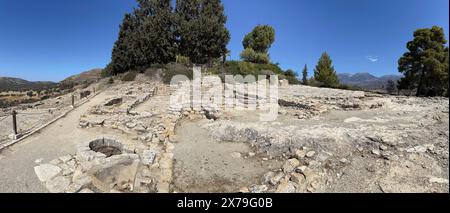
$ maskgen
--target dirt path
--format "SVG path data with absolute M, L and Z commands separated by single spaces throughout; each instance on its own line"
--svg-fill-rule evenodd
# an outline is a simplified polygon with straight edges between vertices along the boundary
M 87 110 L 91 107 L 102 102 L 110 95 L 103 93 L 98 95 L 83 105 L 71 112 L 66 116 L 55 122 L 34 135 L 0 152 L 0 192 L 46 192 L 45 188 L 35 175 L 33 167 L 37 165 L 35 161 L 42 158 L 44 162 L 69 154 L 75 153 L 76 149 L 76 144 L 83 142 L 88 138 L 95 138 L 99 132 L 92 131 L 88 131 L 77 128 L 79 124 L 79 117 Z

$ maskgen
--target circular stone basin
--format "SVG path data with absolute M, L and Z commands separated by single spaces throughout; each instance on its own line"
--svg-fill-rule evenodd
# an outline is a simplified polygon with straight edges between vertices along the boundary
M 122 144 L 114 140 L 104 138 L 102 139 L 98 139 L 93 141 L 89 143 L 89 148 L 93 151 L 105 154 L 107 156 L 105 157 L 110 157 L 114 155 L 120 155 L 122 154 L 123 146 Z

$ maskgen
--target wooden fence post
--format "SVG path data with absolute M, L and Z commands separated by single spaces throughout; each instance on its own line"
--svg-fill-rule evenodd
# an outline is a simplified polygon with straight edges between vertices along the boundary
M 16 117 L 17 113 L 14 109 L 12 112 L 12 116 L 13 126 L 14 135 L 17 135 L 18 134 L 17 129 L 17 122 Z

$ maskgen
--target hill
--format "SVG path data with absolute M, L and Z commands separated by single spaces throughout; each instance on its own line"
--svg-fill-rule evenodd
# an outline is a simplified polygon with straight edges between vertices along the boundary
M 352 74 L 346 73 L 342 73 L 337 75 L 341 83 L 344 84 L 356 86 L 366 89 L 381 89 L 386 87 L 386 85 L 389 80 L 394 80 L 392 81 L 396 82 L 403 76 L 397 75 L 387 75 L 379 77 L 377 77 L 371 74 L 367 73 L 360 73 Z
M 61 84 L 66 85 L 70 85 L 87 84 L 92 83 L 100 79 L 101 75 L 102 69 L 91 69 L 93 70 L 86 71 L 76 75 L 71 76 L 67 78 L 60 82 Z
M 49 88 L 53 87 L 57 85 L 57 83 L 53 82 L 45 81 L 41 81 L 33 82 L 18 78 L 6 77 L 0 77 L 0 91 L 24 90 L 40 90 Z

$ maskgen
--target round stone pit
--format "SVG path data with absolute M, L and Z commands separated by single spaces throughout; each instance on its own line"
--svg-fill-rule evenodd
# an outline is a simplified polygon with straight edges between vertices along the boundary
M 116 155 L 121 155 L 123 151 L 123 147 L 124 148 L 122 144 L 116 141 L 111 139 L 101 138 L 102 139 L 97 139 L 89 143 L 89 147 L 92 151 L 104 154 L 107 158 Z

